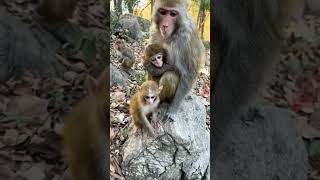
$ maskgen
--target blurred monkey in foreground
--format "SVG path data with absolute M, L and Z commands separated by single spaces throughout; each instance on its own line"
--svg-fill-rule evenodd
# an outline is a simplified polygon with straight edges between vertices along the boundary
M 107 124 L 108 126 L 107 113 L 107 84 L 109 81 L 109 73 L 105 69 L 97 80 L 88 75 L 86 83 L 88 95 L 79 102 L 66 116 L 65 121 L 63 137 L 63 141 L 65 156 L 71 171 L 71 174 L 74 180 L 89 180 L 93 179 L 100 180 L 107 180 L 107 156 L 109 155 L 107 151 L 108 141 L 107 137 L 108 131 Z
M 235 120 L 239 120 L 248 110 L 251 102 L 253 102 L 259 90 L 263 87 L 265 79 L 271 66 L 275 63 L 275 56 L 279 50 L 281 43 L 281 32 L 289 16 L 288 16 L 295 6 L 296 0 L 221 0 L 211 4 L 214 13 L 212 26 L 213 34 L 213 40 L 215 51 L 213 59 L 214 74 L 211 75 L 215 78 L 212 91 L 213 91 L 213 131 L 214 135 L 211 141 L 211 146 L 213 163 L 215 163 L 215 157 L 221 153 L 220 145 L 223 141 L 227 131 L 232 131 L 228 126 L 230 121 Z M 210 167 L 214 169 L 214 164 Z M 214 170 L 210 173 L 214 174 Z

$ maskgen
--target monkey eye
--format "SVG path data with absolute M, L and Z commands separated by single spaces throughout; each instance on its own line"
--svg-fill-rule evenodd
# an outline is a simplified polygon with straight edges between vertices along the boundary
M 154 96 L 145 96 L 146 99 L 154 99 L 156 97 Z
M 171 11 L 170 14 L 171 17 L 176 17 L 178 13 L 175 11 Z
M 155 58 L 160 59 L 163 57 L 160 55 L 159 55 Z
M 158 12 L 162 15 L 166 15 L 167 13 L 167 11 L 163 9 L 159 9 L 159 11 Z

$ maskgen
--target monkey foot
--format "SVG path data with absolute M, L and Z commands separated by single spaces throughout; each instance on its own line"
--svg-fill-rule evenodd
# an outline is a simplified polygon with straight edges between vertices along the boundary
M 162 125 L 160 123 L 159 120 L 153 120 L 152 123 L 153 127 L 158 128 Z

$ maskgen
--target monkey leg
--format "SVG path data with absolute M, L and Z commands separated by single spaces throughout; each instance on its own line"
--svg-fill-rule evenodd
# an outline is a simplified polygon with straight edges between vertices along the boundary
M 164 73 L 160 79 L 159 84 L 159 86 L 163 85 L 163 88 L 159 96 L 162 103 L 161 102 L 160 111 L 160 119 L 164 122 L 165 122 L 170 119 L 173 120 L 170 116 L 169 110 L 170 104 L 174 98 L 175 96 L 176 90 L 178 86 L 179 80 L 179 75 L 172 71 L 168 71 Z
M 168 71 L 164 73 L 160 79 L 159 84 L 159 86 L 163 85 L 163 88 L 160 94 L 160 100 L 163 102 L 171 102 L 175 95 L 176 90 L 179 82 L 179 77 L 175 72 L 171 71 Z

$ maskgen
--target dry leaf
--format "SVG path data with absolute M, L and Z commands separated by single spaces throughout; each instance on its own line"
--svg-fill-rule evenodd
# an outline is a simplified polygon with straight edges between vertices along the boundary
M 7 107 L 7 112 L 17 115 L 27 117 L 34 119 L 38 119 L 45 120 L 48 115 L 47 107 L 48 105 L 48 100 L 40 98 L 35 96 L 26 95 L 24 96 L 17 96 L 12 98 Z

